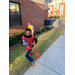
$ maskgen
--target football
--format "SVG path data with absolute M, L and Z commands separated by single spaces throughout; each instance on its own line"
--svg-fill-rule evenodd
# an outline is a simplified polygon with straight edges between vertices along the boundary
M 24 46 L 29 46 L 29 42 L 27 40 L 23 40 L 23 44 L 24 42 L 28 44 Z

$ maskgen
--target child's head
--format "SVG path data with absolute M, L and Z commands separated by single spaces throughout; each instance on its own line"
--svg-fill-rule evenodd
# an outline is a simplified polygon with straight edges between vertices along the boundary
M 28 25 L 32 24 L 30 23 L 32 22 L 28 21 Z
M 25 35 L 29 36 L 30 34 L 31 36 L 31 29 L 27 28 L 25 31 Z

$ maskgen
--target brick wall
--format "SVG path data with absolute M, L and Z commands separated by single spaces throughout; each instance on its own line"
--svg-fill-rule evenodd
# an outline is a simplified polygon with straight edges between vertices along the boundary
M 59 16 L 59 10 L 55 11 L 53 11 L 53 17 L 55 12 L 56 12 L 56 16 Z
M 31 23 L 34 27 L 35 30 L 39 29 L 39 28 L 44 26 L 44 19 L 47 19 L 48 17 L 48 10 L 45 10 L 45 5 L 37 3 L 27 0 L 8 0 L 10 1 L 20 3 L 21 19 L 22 23 L 22 25 L 20 26 L 9 27 L 9 35 L 14 34 L 12 33 L 23 31 L 27 28 L 28 24 L 28 21 L 31 21 Z

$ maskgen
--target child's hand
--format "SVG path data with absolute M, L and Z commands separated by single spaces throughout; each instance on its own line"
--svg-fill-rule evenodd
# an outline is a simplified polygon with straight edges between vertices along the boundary
M 24 43 L 21 45 L 27 45 L 29 43 L 25 43 L 25 40 Z
M 30 43 L 33 45 L 35 45 L 35 42 L 32 42 L 34 43 Z

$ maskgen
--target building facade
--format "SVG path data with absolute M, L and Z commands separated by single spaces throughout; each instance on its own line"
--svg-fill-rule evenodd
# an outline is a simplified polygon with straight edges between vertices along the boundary
M 48 3 L 48 17 L 53 16 L 61 16 L 61 15 L 65 16 L 65 0 L 53 0 L 52 2 Z
M 23 31 L 27 28 L 28 24 L 28 21 L 31 21 L 31 24 L 34 26 L 35 30 L 36 30 L 44 26 L 44 20 L 48 18 L 48 14 L 47 1 L 43 0 L 9 0 L 9 35 L 12 35 L 17 32 L 25 32 Z

